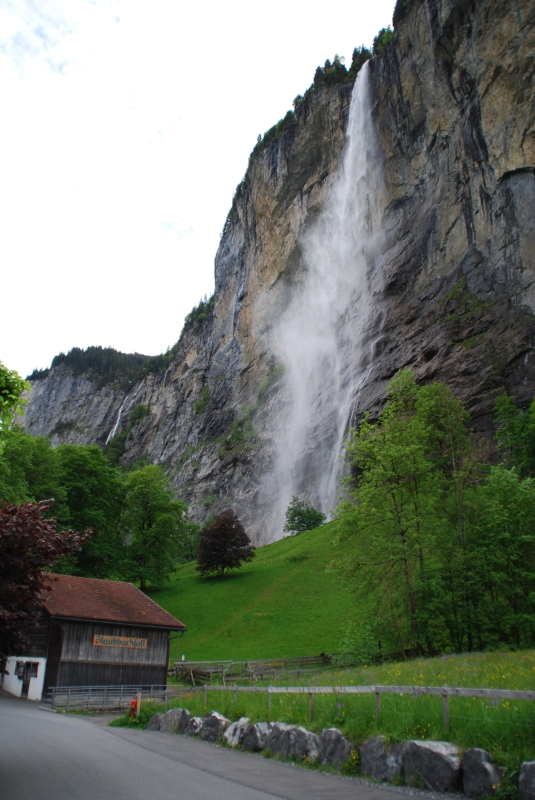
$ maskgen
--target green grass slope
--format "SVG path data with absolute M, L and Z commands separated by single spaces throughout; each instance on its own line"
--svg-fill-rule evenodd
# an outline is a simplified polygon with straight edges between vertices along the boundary
M 336 521 L 318 528 L 257 549 L 254 561 L 222 579 L 218 578 L 203 579 L 195 571 L 195 563 L 180 567 L 169 586 L 149 592 L 153 599 L 185 624 L 188 630 L 181 640 L 172 643 L 172 658 L 185 653 L 187 660 L 252 659 L 305 655 L 336 651 L 349 615 L 353 611 L 352 598 L 340 581 L 326 571 L 328 564 L 345 550 L 335 541 Z

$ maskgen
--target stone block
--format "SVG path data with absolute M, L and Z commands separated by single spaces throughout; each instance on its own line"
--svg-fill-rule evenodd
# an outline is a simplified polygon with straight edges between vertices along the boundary
M 498 769 L 495 765 L 491 755 L 485 750 L 478 748 L 471 748 L 464 751 L 462 758 L 462 781 L 464 794 L 472 800 L 477 800 L 495 794 L 500 782 L 500 774 Z
M 459 791 L 461 784 L 461 770 L 459 748 L 455 745 L 448 742 L 417 740 L 411 740 L 406 743 L 403 755 L 403 765 L 406 784 L 416 786 L 422 786 L 432 791 L 447 792 Z
M 249 717 L 243 717 L 238 720 L 230 724 L 226 731 L 224 732 L 224 736 L 231 747 L 236 747 L 242 744 L 244 736 L 250 726 L 249 725 Z
M 160 723 L 160 731 L 168 733 L 176 733 L 182 715 L 183 709 L 179 708 L 175 708 L 170 710 L 162 716 Z
M 208 741 L 215 742 L 218 738 L 222 736 L 230 724 L 230 720 L 216 712 L 212 712 L 205 715 L 201 733 L 201 739 Z
M 403 774 L 403 756 L 405 748 L 405 743 L 392 745 L 388 744 L 384 736 L 379 735 L 368 739 L 363 742 L 360 748 L 360 768 L 361 774 L 378 780 L 389 781 L 396 779 Z
M 201 734 L 202 728 L 203 728 L 204 718 L 200 717 L 191 717 L 189 721 L 188 729 L 186 734 L 194 736 Z
M 259 751 L 263 750 L 266 745 L 266 741 L 271 731 L 272 727 L 271 723 L 265 722 L 261 722 L 250 726 L 244 734 L 242 745 L 244 750 Z
M 535 761 L 531 761 L 527 762 L 523 762 L 520 773 L 518 784 L 520 796 L 522 800 L 535 800 Z
M 320 739 L 319 758 L 320 763 L 324 765 L 338 766 L 344 764 L 349 758 L 353 748 L 351 744 L 337 728 L 329 728 L 322 731 Z
M 165 715 L 157 711 L 151 718 L 147 726 L 146 730 L 159 731 L 160 729 L 161 719 Z
M 180 734 L 187 734 L 189 730 L 189 725 L 191 717 L 189 711 L 186 709 L 182 709 L 182 712 L 178 726 L 177 731 Z

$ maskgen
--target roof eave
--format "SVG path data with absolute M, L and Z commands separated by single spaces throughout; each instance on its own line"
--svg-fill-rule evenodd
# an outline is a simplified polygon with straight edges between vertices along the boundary
M 47 610 L 52 619 L 77 622 L 92 623 L 92 622 L 97 623 L 113 625 L 120 625 L 130 627 L 136 627 L 167 630 L 172 631 L 187 631 L 186 626 L 182 624 L 176 625 L 169 625 L 155 624 L 118 620 L 111 620 L 107 619 L 75 617 L 66 615 L 55 614 Z

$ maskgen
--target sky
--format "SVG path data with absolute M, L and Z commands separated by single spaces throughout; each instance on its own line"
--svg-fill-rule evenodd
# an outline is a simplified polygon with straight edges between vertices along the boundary
M 25 377 L 34 369 L 49 366 L 54 354 L 97 344 L 127 352 L 158 354 L 178 340 L 185 316 L 202 297 L 213 292 L 214 257 L 236 185 L 241 181 L 256 138 L 279 120 L 312 81 L 316 67 L 337 53 L 349 63 L 354 46 L 369 45 L 380 28 L 390 25 L 395 0 L 338 0 L 334 6 L 302 0 L 271 0 L 267 3 L 161 0 L 0 0 L 0 309 L 0 361 Z

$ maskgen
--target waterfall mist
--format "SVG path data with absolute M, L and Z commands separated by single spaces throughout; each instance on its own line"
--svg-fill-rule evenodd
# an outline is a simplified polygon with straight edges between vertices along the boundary
M 337 505 L 343 463 L 340 457 L 358 392 L 371 368 L 373 343 L 371 329 L 376 329 L 377 321 L 373 306 L 374 260 L 380 251 L 382 240 L 380 222 L 383 209 L 382 165 L 372 121 L 369 65 L 365 64 L 358 76 L 352 93 L 345 153 L 321 214 L 302 238 L 303 270 L 291 302 L 274 334 L 275 351 L 285 368 L 289 405 L 278 435 L 272 497 L 276 498 L 273 538 L 281 538 L 285 511 L 293 494 L 310 502 L 327 514 Z

